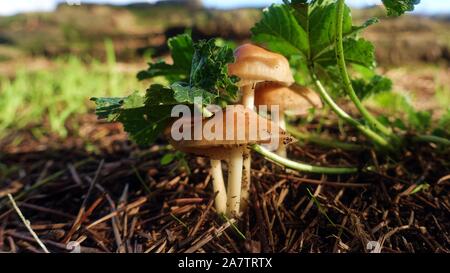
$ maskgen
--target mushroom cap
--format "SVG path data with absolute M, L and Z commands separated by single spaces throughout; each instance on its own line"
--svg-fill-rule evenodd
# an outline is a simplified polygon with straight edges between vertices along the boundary
M 175 140 L 170 133 L 173 123 L 165 130 L 170 144 L 178 150 L 185 152 L 208 157 L 212 159 L 223 160 L 229 158 L 230 149 L 242 147 L 249 144 L 265 144 L 274 143 L 287 145 L 293 142 L 293 138 L 273 122 L 260 116 L 252 110 L 247 108 L 242 105 L 229 105 L 226 109 L 222 110 L 223 121 L 222 126 L 214 126 L 212 130 L 213 135 L 205 135 L 205 125 L 214 118 L 203 119 L 199 118 L 183 117 L 177 120 L 183 127 L 190 129 L 190 139 Z M 202 122 L 202 127 L 201 139 L 194 139 L 195 121 Z M 234 117 L 231 124 L 227 124 L 227 112 Z M 232 130 L 235 133 L 227 137 L 227 131 Z M 220 139 L 213 138 L 217 135 Z
M 296 84 L 295 83 L 289 86 L 284 86 L 273 82 L 257 83 L 255 90 L 255 106 L 268 105 L 266 106 L 279 105 L 280 109 L 282 112 L 286 111 L 293 115 L 299 116 L 307 114 L 309 109 L 314 108 L 322 108 L 322 102 L 319 95 L 306 87 Z
M 235 57 L 235 63 L 229 64 L 228 69 L 229 74 L 238 76 L 241 80 L 237 84 L 240 86 L 251 85 L 258 82 L 271 81 L 277 82 L 288 85 L 292 84 L 294 81 L 290 68 L 288 60 L 283 56 L 277 53 L 271 52 L 265 49 L 252 44 L 244 44 L 237 48 L 234 53 Z

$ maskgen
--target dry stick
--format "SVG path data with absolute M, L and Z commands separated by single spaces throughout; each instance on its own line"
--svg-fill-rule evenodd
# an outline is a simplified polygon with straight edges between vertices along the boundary
M 35 240 L 31 237 L 26 236 L 20 233 L 15 232 L 11 230 L 8 230 L 4 233 L 6 233 L 11 237 L 8 237 L 8 239 L 12 237 L 23 240 L 28 241 L 33 241 Z M 52 241 L 48 240 L 41 240 L 44 242 L 48 245 L 49 245 L 62 249 L 67 250 L 67 245 L 65 244 Z M 86 247 L 81 247 L 81 251 L 84 253 L 91 253 L 102 252 L 98 250 L 98 249 Z
M 213 234 L 207 234 L 206 236 L 193 246 L 186 250 L 185 253 L 193 253 L 198 250 L 213 239 L 221 236 L 223 232 L 235 223 L 236 221 L 235 219 L 231 219 L 224 224 Z
M 16 211 L 18 215 L 30 233 L 39 245 L 44 251 L 46 253 L 50 253 L 46 247 L 42 242 L 37 235 L 33 230 L 30 225 L 30 221 L 26 220 L 24 216 L 18 207 L 13 198 L 11 194 L 8 194 L 8 198 L 9 198 L 11 203 L 13 207 Z
M 117 216 L 117 214 L 124 211 L 128 211 L 140 206 L 145 203 L 148 199 L 147 197 L 141 197 L 141 198 L 135 201 L 120 209 L 118 209 L 110 213 L 95 221 L 86 227 L 88 229 L 90 229 L 95 226 L 110 219 L 115 216 Z
M 84 199 L 77 216 L 72 227 L 63 241 L 63 242 L 67 243 L 71 238 L 74 233 L 78 230 L 81 225 L 83 221 L 83 216 L 85 213 L 87 202 L 94 187 L 99 175 L 104 163 L 104 162 L 103 158 L 98 167 L 93 180 L 91 182 L 87 193 Z
M 189 235 L 191 237 L 195 235 L 201 226 L 203 224 L 206 217 L 206 216 L 211 208 L 214 200 L 214 199 L 215 198 L 211 199 L 207 206 L 207 208 L 203 211 L 201 216 L 194 228 Z

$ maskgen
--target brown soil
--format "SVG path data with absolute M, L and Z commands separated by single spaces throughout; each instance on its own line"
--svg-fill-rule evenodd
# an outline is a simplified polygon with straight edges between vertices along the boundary
M 88 116 L 83 122 L 78 134 L 63 141 L 51 136 L 38 141 L 24 132 L 5 138 L 0 145 L 0 251 L 27 252 L 42 252 L 9 204 L 6 194 L 12 193 L 20 208 L 34 230 L 51 252 L 67 252 L 66 243 L 70 241 L 81 242 L 81 252 L 368 252 L 367 245 L 370 241 L 379 241 L 382 252 L 450 252 L 450 202 L 448 191 L 450 184 L 450 154 L 431 144 L 407 147 L 396 159 L 367 150 L 362 152 L 346 152 L 336 149 L 326 149 L 307 144 L 291 146 L 289 155 L 294 159 L 318 165 L 335 166 L 375 166 L 374 171 L 348 175 L 321 175 L 286 172 L 255 154 L 252 169 L 251 204 L 238 223 L 231 225 L 218 218 L 214 211 L 211 183 L 208 173 L 208 160 L 188 156 L 190 172 L 177 168 L 175 163 L 161 167 L 160 160 L 167 151 L 163 139 L 148 149 L 139 149 L 128 141 L 120 126 L 95 122 L 93 116 Z M 347 134 L 339 137 L 348 141 L 364 140 L 346 127 Z M 340 136 L 332 124 L 327 130 L 331 135 Z M 419 191 L 419 185 L 428 185 Z M 314 129 L 314 124 L 305 129 Z

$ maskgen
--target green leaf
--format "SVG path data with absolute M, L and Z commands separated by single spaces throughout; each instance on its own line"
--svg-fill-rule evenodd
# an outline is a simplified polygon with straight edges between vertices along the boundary
M 421 132 L 425 131 L 429 129 L 431 125 L 431 113 L 427 111 L 419 111 L 415 109 L 411 102 L 409 97 L 404 94 L 393 92 L 384 92 L 378 94 L 374 97 L 374 101 L 378 103 L 380 107 L 382 107 L 385 113 L 390 112 L 391 117 L 395 115 L 402 114 L 406 119 L 406 124 L 402 124 L 402 127 L 406 127 L 413 130 Z M 401 126 L 397 126 L 394 124 L 397 128 Z
M 429 184 L 425 182 L 425 183 L 420 184 L 416 185 L 416 187 L 408 194 L 411 195 L 421 192 L 421 191 L 425 191 L 429 189 L 430 188 L 430 184 Z
M 383 3 L 387 10 L 388 15 L 391 16 L 399 16 L 403 14 L 408 11 L 412 11 L 414 10 L 414 6 L 420 3 L 420 0 L 382 0 Z
M 428 129 L 429 128 L 431 124 L 431 120 L 432 116 L 430 112 L 426 111 L 419 111 L 411 110 L 408 114 L 408 120 L 410 125 L 415 129 L 419 131 L 424 131 Z
M 196 98 L 202 98 L 202 104 L 204 105 L 208 104 L 212 104 L 219 94 L 214 94 L 209 92 L 204 89 L 197 87 L 193 86 L 193 87 L 186 85 L 182 85 L 184 84 L 179 82 L 171 85 L 171 89 L 173 90 L 174 94 L 174 98 L 178 103 L 183 104 L 193 104 Z
M 188 78 L 191 69 L 192 57 L 194 53 L 194 44 L 190 35 L 188 34 L 183 34 L 170 38 L 168 41 L 168 46 L 171 52 L 171 55 L 173 60 L 173 64 L 168 64 L 162 61 L 152 64 L 150 62 L 148 70 L 138 72 L 137 79 L 142 80 L 152 78 L 158 76 L 172 77 L 178 80 Z
M 153 142 L 165 128 L 167 126 L 170 116 L 171 106 L 167 105 L 156 105 L 149 107 L 144 104 L 145 99 L 136 92 L 127 97 L 121 98 L 91 98 L 96 104 L 96 113 L 100 119 L 106 119 L 110 122 L 119 122 L 123 124 L 125 130 L 131 139 L 141 146 L 146 146 Z
M 313 8 L 311 11 L 309 23 L 310 28 L 309 31 L 309 37 L 312 57 L 316 56 L 322 51 L 335 42 L 335 36 L 336 24 L 335 19 L 337 7 L 335 3 L 329 3 L 331 4 L 324 5 L 319 8 Z M 344 13 L 343 33 L 344 35 L 352 32 L 352 21 L 351 17 L 350 10 L 346 5 Z
M 286 56 L 295 55 L 301 55 L 308 56 L 309 44 L 307 30 L 302 27 L 297 20 L 294 15 L 293 9 L 286 5 L 282 5 L 274 4 L 264 11 L 261 21 L 256 24 L 251 30 L 254 41 L 264 44 L 273 51 L 278 52 Z
M 169 154 L 166 154 L 161 158 L 160 163 L 163 167 L 164 166 L 170 164 L 175 158 L 176 157 L 174 153 L 167 153 Z
M 349 38 L 343 42 L 344 48 L 344 53 L 345 59 L 347 64 L 357 64 L 369 68 L 375 68 L 375 60 L 374 47 L 372 43 L 368 41 L 361 38 L 357 39 Z M 323 66 L 336 65 L 336 59 L 334 50 L 331 50 L 326 53 L 315 61 Z
M 194 92 L 199 92 L 199 89 L 203 89 L 205 94 L 209 92 L 213 93 L 217 93 L 217 98 L 219 94 L 219 90 L 223 91 L 228 96 L 235 98 L 237 94 L 238 88 L 236 84 L 238 77 L 230 77 L 228 74 L 228 64 L 234 62 L 233 50 L 227 46 L 218 46 L 214 39 L 206 41 L 200 41 L 194 45 L 195 51 L 192 60 L 189 85 Z
M 144 99 L 141 95 L 140 96 L 138 91 L 135 91 L 134 93 L 125 98 L 124 97 L 122 108 L 124 109 L 128 109 L 142 107 L 144 106 Z
M 193 56 L 194 52 L 194 43 L 192 39 L 190 34 L 182 34 L 168 39 L 168 45 L 171 52 L 173 61 L 176 66 L 186 71 L 190 71 Z
M 117 118 L 117 121 L 122 123 L 126 132 L 128 133 L 130 138 L 139 145 L 144 147 L 154 142 L 159 135 L 163 132 L 168 123 L 170 115 L 170 108 L 162 106 L 151 108 L 143 107 L 128 109 L 124 109 Z
M 362 100 L 367 98 L 371 95 L 378 94 L 378 93 L 390 91 L 392 88 L 392 81 L 389 79 L 385 77 L 379 75 L 375 75 L 369 80 L 371 81 L 367 81 L 364 79 L 359 78 L 361 79 L 352 80 L 352 84 L 355 91 L 358 97 Z
M 316 62 L 323 66 L 330 66 L 336 64 L 334 45 L 335 41 L 335 29 L 336 3 L 333 1 L 319 1 L 315 0 L 309 4 L 305 1 L 285 1 L 285 5 L 273 5 L 264 11 L 261 21 L 252 28 L 253 40 L 263 44 L 271 50 L 279 53 L 289 58 L 295 55 L 301 55 L 305 57 L 306 61 Z M 355 63 L 370 67 L 374 67 L 374 49 L 372 44 L 365 40 L 355 37 L 359 32 L 378 21 L 375 17 L 368 20 L 361 26 L 353 26 L 352 23 L 350 7 L 345 6 L 344 15 L 343 31 L 345 40 L 344 45 L 346 60 L 349 63 Z
M 342 91 L 342 83 L 338 69 L 335 48 L 336 19 L 337 7 L 336 1 L 328 0 L 315 0 L 311 1 L 301 0 L 295 0 L 289 1 L 285 0 L 283 5 L 273 5 L 264 11 L 261 21 L 256 24 L 252 31 L 254 41 L 262 43 L 271 50 L 279 53 L 288 58 L 292 67 L 299 71 L 295 76 L 296 81 L 305 83 L 300 74 L 307 75 L 310 69 L 317 74 L 331 92 L 340 96 L 345 95 Z M 346 64 L 362 66 L 371 70 L 375 68 L 375 58 L 374 47 L 371 42 L 358 37 L 359 33 L 366 28 L 378 22 L 378 18 L 370 18 L 361 25 L 353 25 L 350 8 L 345 5 L 343 17 L 343 45 Z M 376 92 L 387 87 L 387 81 L 381 81 L 379 77 L 365 80 L 369 82 L 359 82 L 362 96 L 367 97 L 371 91 Z
M 145 105 L 149 106 L 162 105 L 173 105 L 178 104 L 178 102 L 174 97 L 174 91 L 170 88 L 165 87 L 159 84 L 152 84 L 149 89 L 147 89 L 145 97 Z
M 449 107 L 445 113 L 444 113 L 440 119 L 438 124 L 438 128 L 441 132 L 440 135 L 442 136 L 446 136 L 446 137 L 450 136 L 450 109 Z
M 96 108 L 95 112 L 99 119 L 106 119 L 109 121 L 114 121 L 120 111 L 123 104 L 125 98 L 121 97 L 112 97 L 106 98 L 102 97 L 100 98 L 94 97 L 90 99 L 96 104 Z

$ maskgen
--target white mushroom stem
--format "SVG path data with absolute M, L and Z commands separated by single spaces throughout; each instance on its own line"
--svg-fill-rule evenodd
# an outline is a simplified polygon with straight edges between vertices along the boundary
M 254 106 L 254 87 L 251 85 L 246 85 L 242 87 L 242 91 L 241 89 L 243 95 L 242 100 L 243 105 L 248 108 L 253 110 Z
M 227 205 L 227 216 L 232 217 L 239 216 L 239 212 L 241 197 L 241 186 L 243 170 L 243 150 L 240 146 L 230 151 L 230 156 L 228 160 L 228 180 Z
M 286 145 L 285 145 L 282 143 L 280 143 L 278 148 L 276 152 L 276 154 L 282 157 L 287 157 Z M 284 113 L 283 115 L 282 113 L 279 122 L 279 126 L 282 130 L 286 131 L 286 125 Z
M 244 170 L 243 171 L 241 195 L 241 210 L 245 210 L 248 203 L 250 187 L 251 179 L 251 153 L 250 149 L 246 148 L 245 147 L 243 157 L 243 166 Z M 254 93 L 255 93 L 253 85 L 247 85 L 242 87 L 242 95 L 243 93 L 242 101 L 243 105 L 248 108 L 254 110 Z
M 211 159 L 211 175 L 212 177 L 214 194 L 216 194 L 215 199 L 215 206 L 216 210 L 219 215 L 224 214 L 226 213 L 226 209 L 227 197 L 224 181 L 222 171 L 221 161 L 219 160 L 215 160 Z

